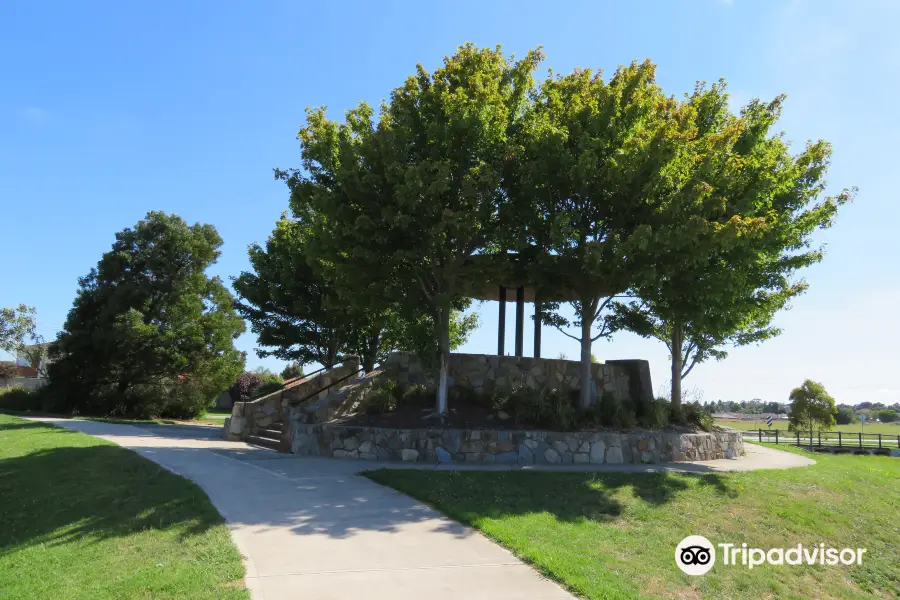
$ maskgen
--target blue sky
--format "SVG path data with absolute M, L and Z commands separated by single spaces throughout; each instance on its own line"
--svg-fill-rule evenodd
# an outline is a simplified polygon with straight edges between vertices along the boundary
M 376 104 L 421 63 L 431 69 L 460 44 L 499 45 L 517 55 L 542 44 L 554 71 L 568 71 L 577 66 L 614 70 L 616 65 L 648 57 L 658 63 L 658 81 L 668 93 L 681 95 L 698 80 L 727 79 L 735 108 L 751 98 L 789 94 L 781 128 L 798 149 L 809 139 L 825 138 L 834 144 L 830 191 L 857 184 L 860 196 L 818 240 L 827 244 L 826 261 L 804 272 L 811 290 L 777 319 L 785 334 L 761 346 L 734 350 L 726 361 L 698 366 L 684 382 L 702 398 L 787 400 L 788 391 L 808 377 L 822 382 L 839 402 L 898 401 L 900 254 L 897 250 L 896 142 L 900 135 L 895 105 L 900 89 L 900 42 L 896 33 L 900 4 L 885 2 L 522 2 L 256 2 L 80 3 L 13 0 L 0 3 L 0 306 L 26 303 L 38 308 L 40 333 L 51 339 L 63 323 L 81 277 L 111 245 L 115 232 L 138 221 L 148 210 L 163 210 L 215 225 L 226 242 L 214 272 L 226 279 L 247 267 L 246 245 L 265 239 L 288 200 L 285 187 L 272 179 L 271 168 L 300 165 L 297 139 L 306 106 L 326 105 L 334 119 L 362 99 Z M 645 358 L 650 360 L 656 389 L 666 387 L 668 356 L 663 344 L 622 334 L 593 348 L 599 358 Z M 461 351 L 496 352 L 496 302 L 480 306 L 482 326 Z M 545 328 L 542 354 L 578 356 L 576 342 Z M 239 342 L 251 365 L 281 366 L 277 361 L 254 356 L 255 338 L 249 332 Z M 512 347 L 513 312 L 510 304 L 507 349 Z M 526 328 L 526 350 L 530 354 L 531 332 Z

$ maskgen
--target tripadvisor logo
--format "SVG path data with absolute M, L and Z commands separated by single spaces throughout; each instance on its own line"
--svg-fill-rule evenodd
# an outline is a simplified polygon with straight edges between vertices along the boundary
M 743 566 L 749 569 L 766 564 L 773 565 L 816 565 L 835 566 L 839 564 L 846 565 L 861 565 L 863 555 L 868 550 L 864 548 L 849 548 L 839 549 L 828 547 L 823 543 L 811 546 L 798 545 L 790 548 L 772 548 L 768 550 L 750 547 L 745 543 L 739 545 L 731 543 L 722 543 L 715 545 L 703 536 L 692 535 L 683 539 L 675 549 L 675 563 L 687 575 L 702 575 L 710 571 L 716 562 L 716 546 L 719 549 L 723 564 L 727 566 Z

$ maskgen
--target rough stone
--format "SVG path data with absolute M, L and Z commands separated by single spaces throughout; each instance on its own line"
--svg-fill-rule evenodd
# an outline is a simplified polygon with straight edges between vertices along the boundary
M 560 463 L 560 456 L 558 452 L 552 448 L 547 448 L 544 453 L 544 458 L 548 463 L 552 464 L 556 464 Z
M 407 449 L 409 448 L 401 450 L 401 457 L 403 461 L 416 461 L 419 455 L 418 451 L 414 449 Z
M 577 464 L 581 464 L 588 463 L 590 458 L 588 453 L 579 453 L 572 454 L 573 459 L 573 463 Z
M 343 442 L 343 449 L 350 451 L 356 450 L 360 447 L 360 443 L 359 439 L 353 436 L 346 438 Z
M 601 441 L 597 441 L 592 444 L 589 457 L 590 463 L 595 464 L 602 464 L 605 459 L 605 444 Z
M 527 464 L 529 465 L 534 463 L 534 456 L 532 450 L 528 446 L 524 445 L 520 445 L 518 451 L 518 464 Z
M 606 450 L 605 462 L 611 464 L 623 464 L 623 459 L 621 447 L 611 447 Z
M 375 447 L 373 442 L 369 441 L 365 441 L 360 444 L 358 449 L 360 453 L 371 453 L 375 451 Z

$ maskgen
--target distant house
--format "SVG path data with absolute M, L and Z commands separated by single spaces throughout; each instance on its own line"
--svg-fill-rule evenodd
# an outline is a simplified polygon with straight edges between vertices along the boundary
M 40 377 L 38 370 L 30 365 L 23 365 L 19 364 L 15 361 L 0 361 L 0 373 L 7 374 L 9 378 L 13 379 L 30 378 L 36 378 Z

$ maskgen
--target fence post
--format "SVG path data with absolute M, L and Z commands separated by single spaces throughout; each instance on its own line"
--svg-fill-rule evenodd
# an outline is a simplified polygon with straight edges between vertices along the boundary
M 758 440 L 761 444 L 762 440 L 762 431 L 760 428 L 758 431 Z
M 862 449 L 863 445 L 862 444 L 862 434 L 861 431 L 858 435 L 859 448 Z
M 900 448 L 900 434 L 899 436 L 898 434 L 897 439 L 898 448 Z
M 882 435 L 880 432 L 878 435 L 879 449 L 883 448 L 882 447 Z
M 842 432 L 839 431 L 839 448 L 843 447 L 842 446 Z
M 821 439 L 821 431 L 819 431 L 818 434 L 818 446 L 820 447 L 822 446 Z
M 778 439 L 779 435 L 779 432 L 777 428 L 775 431 L 775 443 L 777 444 L 779 443 Z
M 800 433 L 799 428 L 796 435 L 796 438 L 797 446 L 800 447 Z

